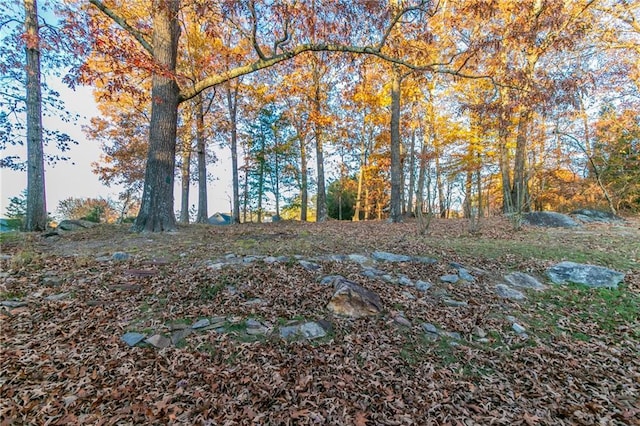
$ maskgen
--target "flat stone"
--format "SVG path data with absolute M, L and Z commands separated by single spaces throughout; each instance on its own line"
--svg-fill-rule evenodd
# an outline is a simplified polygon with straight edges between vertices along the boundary
M 521 300 L 525 299 L 525 295 L 521 292 L 510 287 L 504 284 L 499 284 L 495 286 L 495 290 L 498 296 L 504 298 L 517 300 Z
M 321 267 L 319 264 L 303 260 L 300 260 L 299 263 L 303 268 L 309 271 L 317 271 L 321 269 Z
M 401 315 L 398 315 L 394 317 L 394 322 L 397 324 L 401 326 L 407 327 L 411 327 L 412 325 L 410 321 L 405 317 Z
M 514 322 L 512 325 L 512 329 L 518 334 L 522 334 L 525 333 L 526 329 L 524 327 L 519 324 Z
M 412 258 L 412 261 L 419 263 L 426 264 L 433 264 L 437 263 L 437 259 L 431 257 L 421 256 L 416 256 Z
M 344 279 L 344 277 L 340 275 L 327 275 L 329 276 L 324 276 L 320 281 L 321 286 L 322 285 L 332 285 L 335 281 L 340 279 Z
M 409 278 L 405 275 L 399 275 L 398 278 L 398 282 L 400 285 L 407 286 L 413 286 L 414 284 L 414 282 Z
M 580 209 L 572 212 L 571 213 L 576 219 L 585 222 L 591 222 L 614 223 L 620 223 L 624 222 L 624 219 L 610 212 L 590 209 Z
M 459 268 L 461 269 L 458 269 L 458 274 L 461 279 L 469 282 L 473 282 L 475 281 L 475 277 L 472 275 L 471 275 L 469 271 L 463 268 Z
M 45 300 L 50 301 L 59 301 L 65 299 L 69 297 L 70 293 L 66 292 L 62 293 L 52 295 L 45 297 Z
M 56 287 L 62 284 L 63 279 L 57 276 L 46 276 L 42 278 L 42 284 L 46 286 L 52 287 Z
M 403 255 L 380 251 L 372 252 L 372 257 L 376 260 L 380 261 L 393 262 L 408 262 L 412 260 L 412 257 L 410 256 Z
M 285 339 L 288 339 L 296 336 L 300 334 L 300 326 L 298 325 L 290 325 L 292 326 L 288 326 L 280 327 L 279 332 L 280 336 Z
M 459 281 L 460 277 L 456 274 L 448 274 L 446 275 L 440 276 L 440 280 L 443 282 L 452 283 L 456 283 Z
M 405 297 L 410 300 L 415 300 L 416 298 L 413 294 L 407 291 L 403 291 L 401 294 Z
M 594 288 L 617 288 L 618 284 L 624 280 L 625 274 L 607 268 L 594 265 L 573 263 L 573 262 L 566 261 L 557 264 L 547 270 L 547 274 L 553 283 L 562 285 L 571 283 L 576 284 L 583 285 Z
M 370 261 L 370 258 L 366 256 L 359 254 L 350 254 L 346 256 L 349 261 L 350 261 L 362 264 Z
M 159 334 L 156 334 L 146 339 L 145 338 L 145 342 L 159 349 L 165 348 L 170 346 L 172 343 L 171 339 L 166 337 Z
M 255 256 L 246 256 L 242 259 L 242 263 L 247 264 L 253 263 L 259 259 Z
M 300 325 L 300 332 L 302 336 L 309 340 L 323 337 L 327 335 L 327 331 L 321 324 L 314 322 L 308 322 Z
M 268 264 L 272 264 L 278 262 L 278 259 L 276 257 L 270 256 L 266 256 L 268 257 L 263 258 L 263 261 Z
M 140 333 L 134 332 L 128 332 L 121 336 L 121 340 L 125 342 L 128 346 L 132 347 L 139 343 L 140 342 L 145 338 L 145 335 Z
M 421 326 L 424 332 L 425 331 L 427 333 L 439 335 L 439 332 L 436 326 L 430 323 L 422 323 Z
M 131 258 L 131 255 L 125 252 L 123 252 L 117 251 L 119 252 L 115 252 L 111 255 L 111 259 L 115 261 L 123 261 L 127 260 Z
M 0 305 L 3 306 L 11 308 L 23 307 L 28 305 L 28 303 L 24 301 L 7 300 L 5 301 L 0 301 Z
M 226 265 L 225 263 L 221 262 L 208 262 L 207 264 L 207 268 L 208 268 L 215 271 L 220 270 Z
M 462 340 L 462 338 L 461 334 L 457 332 L 452 332 L 447 331 L 440 333 L 440 334 L 452 339 L 457 340 Z
M 468 306 L 468 303 L 464 301 L 459 301 L 451 299 L 444 299 L 443 298 L 442 303 L 448 306 L 455 307 L 463 307 Z
M 421 280 L 417 280 L 415 284 L 416 289 L 420 291 L 426 292 L 428 290 L 432 287 L 432 284 L 429 282 Z
M 546 287 L 534 277 L 525 273 L 519 272 L 514 272 L 504 276 L 506 283 L 514 287 L 527 288 L 537 290 L 542 290 Z
M 263 327 L 263 325 L 260 321 L 250 318 L 246 320 L 246 324 L 247 328 L 258 328 Z
M 385 272 L 375 268 L 371 267 L 363 267 L 361 274 L 365 276 L 371 278 L 375 278 L 379 276 L 382 276 L 386 274 Z
M 397 284 L 398 282 L 398 278 L 390 274 L 386 274 L 381 276 L 381 278 L 385 281 L 392 284 Z
M 191 327 L 193 329 L 198 329 L 210 326 L 212 324 L 211 323 L 210 319 L 206 318 L 196 321 Z

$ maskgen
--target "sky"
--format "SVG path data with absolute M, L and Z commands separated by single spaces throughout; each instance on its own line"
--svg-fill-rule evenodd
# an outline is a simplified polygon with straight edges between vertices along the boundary
M 91 117 L 98 116 L 99 112 L 93 99 L 91 87 L 83 86 L 76 87 L 75 91 L 70 89 L 60 82 L 50 81 L 52 87 L 59 92 L 70 112 L 79 114 L 81 118 L 75 123 L 65 123 L 58 119 L 50 117 L 43 117 L 43 126 L 58 129 L 68 134 L 80 144 L 72 145 L 70 151 L 64 154 L 71 159 L 54 165 L 45 165 L 45 178 L 47 210 L 55 216 L 59 201 L 70 197 L 79 198 L 111 198 L 115 200 L 122 187 L 107 187 L 99 181 L 98 176 L 91 171 L 91 163 L 99 161 L 101 153 L 99 142 L 88 140 L 82 132 L 82 125 L 89 123 Z M 231 182 L 230 154 L 227 149 L 217 149 L 218 163 L 208 166 L 209 173 L 214 175 L 216 179 L 208 183 L 208 215 L 218 212 L 229 212 L 229 199 L 232 193 Z M 0 215 L 4 217 L 11 197 L 18 196 L 27 186 L 27 173 L 0 168 Z M 26 146 L 10 147 L 2 155 L 8 155 L 15 153 L 26 159 Z M 176 185 L 174 190 L 175 210 L 180 210 L 180 179 L 176 173 Z M 197 184 L 192 184 L 190 192 L 190 205 L 197 205 Z

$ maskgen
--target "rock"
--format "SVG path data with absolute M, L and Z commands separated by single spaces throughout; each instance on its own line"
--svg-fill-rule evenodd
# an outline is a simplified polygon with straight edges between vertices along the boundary
M 429 257 L 419 256 L 415 256 L 417 257 L 413 257 L 412 260 L 418 263 L 429 264 L 433 264 L 437 263 L 437 259 Z
M 174 346 L 176 346 L 188 336 L 194 332 L 191 328 L 185 328 L 183 329 L 174 331 L 171 336 L 171 341 Z
M 121 340 L 125 342 L 128 346 L 132 347 L 134 346 L 140 342 L 145 338 L 145 335 L 140 333 L 134 332 L 129 332 L 124 334 L 121 338 Z
M 396 315 L 394 318 L 394 322 L 399 325 L 402 326 L 407 327 L 411 327 L 412 325 L 410 321 L 403 315 Z
M 51 275 L 50 276 L 46 276 L 42 278 L 42 283 L 44 286 L 55 287 L 56 287 L 61 285 L 63 280 L 60 277 Z
M 440 334 L 445 336 L 451 339 L 458 341 L 462 340 L 462 337 L 460 333 L 456 332 L 453 332 L 445 331 L 441 333 Z
M 472 276 L 469 271 L 463 268 L 461 268 L 458 270 L 458 274 L 461 279 L 469 282 L 473 282 L 475 281 L 475 277 Z
M 327 275 L 329 276 L 325 276 L 320 280 L 320 284 L 323 285 L 333 285 L 334 281 L 338 280 L 339 279 L 344 279 L 344 277 L 340 275 Z
M 242 263 L 247 264 L 253 263 L 257 261 L 258 259 L 258 257 L 254 256 L 244 256 L 246 257 L 242 258 Z
M 190 327 L 193 329 L 198 329 L 210 326 L 211 325 L 211 321 L 207 318 L 205 318 L 197 321 Z
M 526 288 L 537 290 L 542 290 L 546 287 L 535 278 L 530 275 L 520 272 L 514 272 L 504 276 L 504 280 L 510 285 L 515 287 Z
M 317 271 L 321 269 L 321 266 L 318 264 L 311 262 L 303 260 L 300 260 L 299 263 L 303 268 L 309 271 Z
M 415 300 L 416 298 L 413 294 L 407 291 L 403 291 L 402 294 L 405 297 L 410 300 Z
M 121 252 L 117 251 L 119 252 L 115 252 L 111 255 L 111 259 L 115 261 L 124 261 L 130 259 L 131 255 L 125 252 Z
M 354 262 L 362 264 L 370 261 L 369 257 L 359 254 L 349 254 L 347 257 L 348 260 Z
M 476 326 L 473 331 L 474 335 L 475 335 L 479 338 L 484 338 L 488 335 L 487 334 L 482 328 Z
M 267 303 L 267 302 L 259 298 L 252 298 L 254 299 L 250 299 L 242 303 L 243 306 L 260 305 L 266 305 Z
M 386 274 L 385 272 L 375 268 L 371 267 L 363 267 L 361 274 L 365 276 L 371 278 L 375 278 L 379 276 L 382 276 Z
M 395 254 L 386 252 L 377 251 L 372 253 L 372 257 L 377 261 L 396 262 L 408 262 L 412 260 L 412 257 L 404 255 Z
M 386 274 L 381 277 L 385 282 L 387 282 L 393 284 L 397 284 L 398 282 L 398 278 L 390 274 Z
M 523 215 L 523 223 L 534 226 L 551 227 L 577 227 L 581 226 L 570 217 L 561 213 L 551 212 L 530 212 Z
M 270 330 L 269 326 L 257 320 L 251 318 L 246 320 L 246 333 L 250 335 L 262 335 L 267 334 Z
M 263 261 L 268 264 L 272 264 L 278 262 L 278 259 L 276 257 L 270 256 L 268 256 L 264 258 Z
M 598 266 L 586 264 L 580 264 L 568 261 L 564 261 L 548 269 L 546 273 L 554 284 L 568 284 L 570 283 L 584 285 L 594 288 L 617 288 L 618 284 L 624 280 L 625 274 L 606 268 Z
M 399 275 L 398 278 L 398 282 L 400 285 L 407 286 L 414 286 L 414 284 L 412 280 L 405 275 Z
M 66 219 L 61 221 L 58 225 L 56 229 L 64 231 L 72 231 L 93 228 L 99 224 L 85 220 L 72 220 Z
M 504 298 L 517 300 L 521 300 L 525 299 L 525 295 L 521 292 L 510 287 L 504 284 L 499 284 L 495 286 L 496 293 L 501 297 Z
M 380 297 L 375 293 L 349 280 L 343 279 L 341 280 L 336 280 L 334 284 L 335 288 L 335 292 L 327 306 L 327 309 L 336 314 L 341 315 L 358 318 L 359 317 L 377 315 L 382 311 L 382 303 Z
M 225 266 L 225 263 L 221 262 L 208 262 L 207 264 L 207 268 L 208 268 L 215 271 L 220 270 Z
M 446 275 L 440 276 L 440 280 L 443 282 L 452 283 L 456 283 L 459 281 L 460 277 L 456 274 L 448 274 Z
M 326 328 L 321 324 L 317 322 L 307 322 L 307 323 L 288 326 L 282 327 L 280 329 L 280 337 L 287 339 L 291 338 L 300 337 L 305 338 L 310 340 L 323 337 L 327 335 L 327 331 L 331 328 Z
M 71 294 L 67 292 L 63 292 L 65 293 L 61 293 L 52 295 L 45 297 L 45 300 L 50 301 L 58 301 L 62 300 L 66 298 Z
M 512 325 L 512 329 L 519 335 L 525 333 L 526 329 L 522 326 L 519 324 L 514 322 Z
M 593 223 L 593 222 L 608 223 L 623 223 L 624 219 L 610 212 L 590 209 L 579 209 L 571 212 L 571 215 L 576 219 L 582 222 Z
M 171 339 L 159 334 L 156 334 L 146 339 L 145 338 L 145 342 L 159 349 L 165 348 L 170 346 L 172 342 L 171 343 Z
M 4 301 L 0 301 L 0 305 L 5 307 L 14 308 L 23 307 L 28 305 L 28 303 L 24 301 L 11 300 L 8 300 Z
M 424 337 L 428 339 L 433 341 L 438 339 L 439 337 L 439 332 L 438 330 L 433 324 L 429 323 L 422 323 L 421 326 L 422 330 L 425 332 Z
M 451 299 L 444 299 L 443 298 L 442 303 L 448 306 L 455 307 L 463 307 L 468 306 L 468 303 L 464 301 L 459 301 Z
M 416 281 L 415 286 L 417 290 L 425 292 L 430 288 L 431 288 L 432 284 L 429 282 L 421 280 L 417 280 L 419 281 Z

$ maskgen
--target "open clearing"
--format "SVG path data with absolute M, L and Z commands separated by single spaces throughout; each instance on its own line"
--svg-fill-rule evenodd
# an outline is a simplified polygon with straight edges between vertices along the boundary
M 427 236 L 418 236 L 416 223 L 393 224 L 378 222 L 308 224 L 288 223 L 219 227 L 192 225 L 172 234 L 131 234 L 125 226 L 106 225 L 49 238 L 38 235 L 3 235 L 0 300 L 17 302 L 0 307 L 0 421 L 4 424 L 353 424 L 357 425 L 500 424 L 516 425 L 607 424 L 640 424 L 640 222 L 628 221 L 624 226 L 590 225 L 575 229 L 525 228 L 515 233 L 507 220 L 493 219 L 483 222 L 481 235 L 471 236 L 464 220 L 434 220 Z M 525 300 L 500 299 L 493 290 L 507 272 L 521 271 L 545 280 L 545 269 L 561 260 L 602 265 L 627 274 L 619 289 L 588 289 L 576 286 L 551 286 L 542 292 L 527 291 Z M 333 316 L 326 308 L 334 288 L 320 283 L 322 277 L 338 273 L 380 295 L 385 311 L 379 316 L 355 319 Z M 432 283 L 427 292 L 363 275 L 358 263 L 326 260 L 326 255 L 369 254 L 375 251 L 436 258 L 437 263 L 379 263 L 374 266 L 386 272 Z M 246 319 L 277 327 L 297 322 L 326 320 L 333 326 L 327 336 L 312 340 L 282 339 L 277 332 L 253 335 L 247 332 Z M 120 339 L 126 332 L 166 335 L 206 317 L 223 319 L 217 330 L 196 330 L 161 350 L 146 343 L 131 347 Z M 454 261 L 474 273 L 474 282 L 444 283 L 438 278 L 452 272 Z M 433 340 L 426 337 L 422 324 L 427 322 L 450 333 Z M 212 269 L 212 261 L 230 257 L 256 260 Z M 317 260 L 320 271 L 307 270 L 294 256 Z M 118 251 L 131 255 L 123 261 L 105 260 Z M 269 263 L 259 256 L 285 257 L 290 260 Z M 525 327 L 525 336 L 514 331 L 513 321 Z M 411 325 L 399 324 L 397 316 L 402 315 Z M 452 307 L 445 299 L 466 302 Z

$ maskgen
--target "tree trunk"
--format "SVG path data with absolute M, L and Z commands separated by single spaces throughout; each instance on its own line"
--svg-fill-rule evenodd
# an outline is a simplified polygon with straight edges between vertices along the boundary
M 504 128 L 499 131 L 499 164 L 501 175 L 503 199 L 503 213 L 509 214 L 514 212 L 512 202 L 510 191 L 511 187 L 510 170 L 510 160 L 507 145 L 507 139 L 508 131 Z
M 528 183 L 526 165 L 527 133 L 529 130 L 532 116 L 530 111 L 526 110 L 520 114 L 518 126 L 518 132 L 516 138 L 516 148 L 514 166 L 514 176 L 511 191 L 512 210 L 518 213 L 528 210 L 527 193 L 528 195 Z
M 232 214 L 234 223 L 240 223 L 239 183 L 237 150 L 237 105 L 238 83 L 235 87 L 233 91 L 232 91 L 229 83 L 227 83 L 227 103 L 231 128 L 231 149 L 232 169 L 233 203 L 233 212 Z M 246 207 L 245 209 L 245 222 L 246 220 Z
M 190 176 L 191 146 L 191 140 L 184 140 L 182 149 L 181 180 L 181 207 L 179 223 L 184 224 L 189 224 L 189 202 Z M 186 137 L 191 138 L 188 134 Z
M 26 49 L 26 91 L 27 125 L 27 201 L 25 222 L 23 226 L 25 231 L 44 231 L 47 226 L 47 218 L 45 188 L 44 159 L 42 129 L 40 65 L 40 46 L 39 39 L 37 5 L 36 0 L 24 0 L 25 14 Z
M 324 161 L 323 138 L 322 132 L 319 125 L 316 120 L 314 124 L 314 134 L 316 149 L 317 175 L 316 222 L 323 222 L 327 220 L 326 188 L 325 187 Z M 314 86 L 315 91 L 313 100 L 314 104 L 314 109 L 316 114 L 316 118 L 319 118 L 321 113 L 320 96 L 320 79 L 319 72 L 314 68 Z
M 176 132 L 178 112 L 179 88 L 174 78 L 176 67 L 177 48 L 180 30 L 178 23 L 179 0 L 154 0 L 152 9 L 153 18 L 153 31 L 152 42 L 155 62 L 159 68 L 153 72 L 152 85 L 152 104 L 149 137 L 149 144 L 142 200 L 140 210 L 133 227 L 136 232 L 147 231 L 153 232 L 172 231 L 176 229 L 175 215 L 173 211 L 174 203 L 173 189 L 174 185 L 176 138 Z
M 204 117 L 205 113 L 204 108 L 204 102 L 203 95 L 201 94 L 197 97 L 196 104 L 196 136 L 197 152 L 198 174 L 198 209 L 196 223 L 208 223 L 208 205 L 207 182 L 206 146 Z
M 409 214 L 413 213 L 414 208 L 413 205 L 413 199 L 415 188 L 415 165 L 416 157 L 415 153 L 416 131 L 414 127 L 411 134 L 411 142 L 409 154 L 410 158 L 409 165 L 409 185 L 407 198 L 406 203 L 406 212 Z
M 308 180 L 307 161 L 306 142 L 305 137 L 300 136 L 299 140 L 300 142 L 300 155 L 301 189 L 300 187 L 301 195 L 301 213 L 300 220 L 306 223 L 308 214 Z
M 401 153 L 400 148 L 401 143 L 400 136 L 400 97 L 401 79 L 399 67 L 394 64 L 392 73 L 391 92 L 391 120 L 390 124 L 391 130 L 391 183 L 390 218 L 393 223 L 397 223 L 402 221 L 401 210 L 402 175 Z

